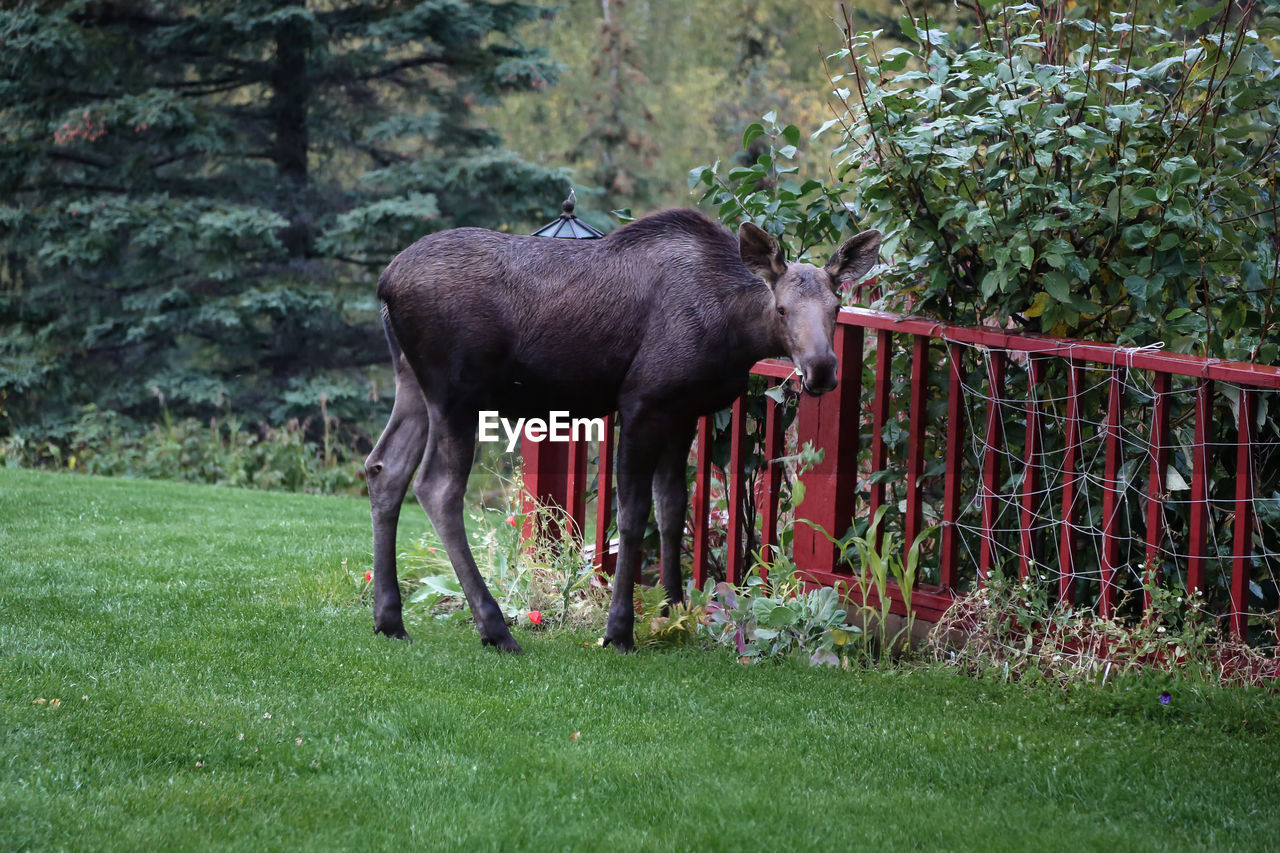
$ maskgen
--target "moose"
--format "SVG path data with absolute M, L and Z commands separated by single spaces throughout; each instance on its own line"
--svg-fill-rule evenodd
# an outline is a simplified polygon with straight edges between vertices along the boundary
M 619 551 L 603 643 L 625 653 L 634 647 L 634 582 L 649 514 L 656 505 L 661 581 L 670 603 L 683 600 L 680 552 L 687 502 L 686 461 L 699 418 L 728 405 L 746 390 L 750 367 L 763 357 L 789 355 L 807 393 L 821 395 L 837 385 L 837 361 L 832 347 L 841 286 L 861 278 L 877 262 L 882 234 L 870 229 L 844 241 L 823 267 L 788 262 L 776 239 L 752 222 L 742 222 L 736 241 L 730 232 L 696 210 L 670 210 L 641 218 L 598 240 L 573 240 L 503 234 L 476 228 L 459 228 L 424 236 L 393 259 L 379 278 L 377 293 L 395 373 L 395 397 L 389 421 L 365 463 L 374 538 L 374 632 L 407 640 L 395 560 L 396 529 L 404 496 L 412 478 L 415 496 L 431 520 L 459 579 L 483 645 L 521 652 L 473 559 L 463 522 L 464 495 L 475 448 L 478 412 L 488 409 L 523 418 L 562 409 L 582 418 L 619 413 L 617 483 Z

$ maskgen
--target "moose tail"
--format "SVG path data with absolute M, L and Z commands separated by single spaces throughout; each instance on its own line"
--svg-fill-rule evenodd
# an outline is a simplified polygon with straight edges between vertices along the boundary
M 402 349 L 399 343 L 391 323 L 389 305 L 384 301 L 380 300 L 380 304 L 383 329 L 390 352 L 393 365 L 398 365 L 402 356 Z

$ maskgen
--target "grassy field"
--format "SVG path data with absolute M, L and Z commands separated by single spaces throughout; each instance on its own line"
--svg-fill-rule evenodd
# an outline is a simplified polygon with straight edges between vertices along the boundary
M 516 658 L 482 650 L 469 626 L 418 624 L 412 645 L 376 637 L 341 568 L 344 559 L 361 577 L 369 561 L 368 507 L 360 501 L 0 469 L 0 850 L 683 849 L 947 849 L 962 850 L 1163 849 L 1268 850 L 1280 839 L 1280 703 L 1273 695 L 1143 679 L 1097 689 L 1026 688 L 922 667 L 899 672 L 839 672 L 788 665 L 743 667 L 722 651 L 653 651 L 622 657 L 582 636 L 518 634 L 528 653 Z M 404 539 L 427 524 L 415 509 L 401 523 Z

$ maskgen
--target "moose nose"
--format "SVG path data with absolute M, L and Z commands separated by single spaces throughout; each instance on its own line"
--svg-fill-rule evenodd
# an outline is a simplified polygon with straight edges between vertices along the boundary
M 836 360 L 833 353 L 825 356 L 812 359 L 805 365 L 803 386 L 807 392 L 815 397 L 833 390 L 837 384 L 837 371 Z

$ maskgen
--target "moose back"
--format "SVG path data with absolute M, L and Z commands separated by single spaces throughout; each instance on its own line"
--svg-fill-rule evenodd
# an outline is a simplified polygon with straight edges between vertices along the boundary
M 380 277 L 377 290 L 396 377 L 395 401 L 388 424 L 366 462 L 374 536 L 374 631 L 406 639 L 395 561 L 396 529 L 402 500 L 411 482 L 458 575 L 483 644 L 520 651 L 476 566 L 463 524 L 463 502 L 474 451 L 479 411 L 495 409 L 507 417 L 544 417 L 554 409 L 581 417 L 620 415 L 617 473 L 619 553 L 604 641 L 625 652 L 633 648 L 633 591 L 641 541 L 652 508 L 659 524 L 661 579 L 670 601 L 681 600 L 680 542 L 687 504 L 686 461 L 699 417 L 729 405 L 746 387 L 749 370 L 761 357 L 790 356 L 808 393 L 820 394 L 835 388 L 837 377 L 832 341 L 839 304 L 836 289 L 863 276 L 877 261 L 881 233 L 869 230 L 846 240 L 823 267 L 787 262 L 775 238 L 750 222 L 743 222 L 736 237 L 697 211 L 679 210 L 653 214 L 595 241 L 513 236 L 469 227 L 426 236 L 396 256 Z

